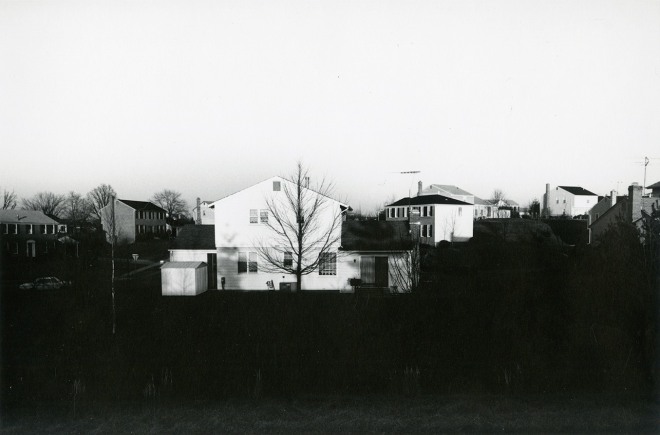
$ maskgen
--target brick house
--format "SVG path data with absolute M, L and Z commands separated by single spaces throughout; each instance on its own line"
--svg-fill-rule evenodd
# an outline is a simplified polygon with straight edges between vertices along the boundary
M 58 239 L 67 235 L 67 226 L 48 216 L 39 210 L 0 210 L 0 237 L 2 241 L 2 247 L 8 258 L 33 258 L 54 253 L 58 247 Z

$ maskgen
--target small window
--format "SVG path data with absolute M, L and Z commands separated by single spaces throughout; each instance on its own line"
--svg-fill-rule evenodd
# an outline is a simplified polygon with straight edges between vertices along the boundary
M 319 275 L 336 275 L 336 253 L 322 253 L 320 257 L 319 266 Z
M 273 191 L 281 191 L 281 182 L 279 181 L 273 181 Z
M 462 215 L 462 207 L 459 207 L 458 210 L 458 216 L 461 217 Z
M 260 210 L 260 222 L 264 224 L 267 224 L 268 222 L 268 218 L 269 214 L 268 210 Z
M 421 237 L 428 237 L 426 236 L 427 232 L 427 225 L 421 225 Z
M 433 225 L 428 225 L 428 237 L 433 237 Z
M 559 199 L 557 199 L 556 202 L 556 204 L 559 204 Z
M 256 209 L 250 209 L 250 222 L 251 224 L 255 224 L 258 223 L 258 210 Z
M 27 226 L 26 224 L 26 234 L 33 234 L 33 226 L 32 224 L 28 224 Z
M 7 230 L 6 234 L 16 234 L 18 233 L 17 224 L 7 224 Z
M 429 213 L 428 216 L 433 216 L 433 212 L 434 206 L 429 206 L 428 209 L 429 209 Z
M 285 267 L 292 268 L 293 266 L 293 256 L 292 252 L 284 252 L 283 266 Z

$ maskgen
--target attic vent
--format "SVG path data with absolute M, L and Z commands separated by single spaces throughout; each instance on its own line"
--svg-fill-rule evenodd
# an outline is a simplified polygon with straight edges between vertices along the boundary
M 273 181 L 273 191 L 280 191 L 281 189 L 281 185 L 280 181 Z

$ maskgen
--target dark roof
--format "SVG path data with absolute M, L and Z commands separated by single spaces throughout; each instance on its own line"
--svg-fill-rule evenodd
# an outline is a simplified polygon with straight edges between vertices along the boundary
M 660 188 L 660 181 L 657 182 L 651 185 L 645 187 L 648 189 L 656 189 Z
M 386 207 L 395 206 L 422 205 L 427 205 L 431 204 L 438 205 L 473 205 L 466 202 L 436 194 L 437 195 L 423 195 L 410 198 L 403 198 L 393 203 L 386 206 Z
M 172 243 L 170 249 L 191 249 L 210 250 L 215 249 L 215 236 L 214 225 L 197 225 L 189 224 L 182 227 L 177 236 Z
M 166 212 L 165 210 L 154 204 L 150 202 L 119 199 L 117 200 L 121 202 L 136 210 L 143 211 L 149 211 Z
M 342 221 L 341 250 L 358 251 L 375 251 L 398 250 L 405 250 L 412 249 L 413 241 L 409 231 L 409 224 L 405 221 Z
M 567 191 L 571 194 L 581 196 L 579 195 L 586 196 L 597 196 L 596 194 L 578 186 L 557 186 L 560 188 Z

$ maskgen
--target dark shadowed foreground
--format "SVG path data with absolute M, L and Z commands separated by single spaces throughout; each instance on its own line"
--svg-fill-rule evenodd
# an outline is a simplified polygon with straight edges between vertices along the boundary
M 424 396 L 413 398 L 378 396 L 338 396 L 285 399 L 202 401 L 156 403 L 128 402 L 119 405 L 87 404 L 74 417 L 70 408 L 60 404 L 42 405 L 18 410 L 12 417 L 3 421 L 3 433 L 202 433 L 223 432 L 310 433 L 365 433 L 516 432 L 633 433 L 658 433 L 657 405 L 648 401 L 611 396 L 544 396 L 508 397 L 487 395 L 453 396 Z

